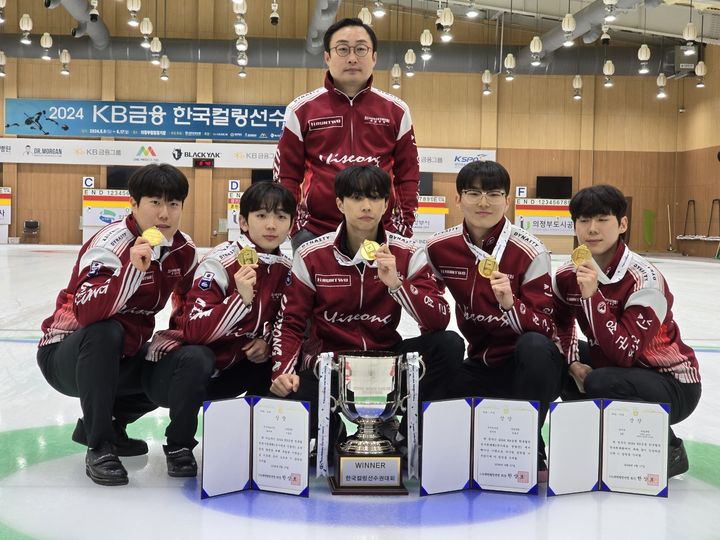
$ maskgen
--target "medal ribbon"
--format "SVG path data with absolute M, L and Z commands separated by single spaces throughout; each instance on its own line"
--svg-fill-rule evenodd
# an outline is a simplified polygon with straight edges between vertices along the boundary
M 407 401 L 408 449 L 408 477 L 412 479 L 419 479 L 418 422 L 418 397 L 420 362 L 420 355 L 416 352 L 406 354 L 407 368 L 407 388 L 408 390 Z
M 624 246 L 624 251 L 618 264 L 612 278 L 609 278 L 597 264 L 593 258 L 592 263 L 598 274 L 598 282 L 604 285 L 613 284 L 622 280 L 627 272 L 631 263 L 632 253 L 630 249 L 626 246 Z
M 476 264 L 483 260 L 491 255 L 496 259 L 499 268 L 501 259 L 507 246 L 511 233 L 511 222 L 505 217 L 505 223 L 491 254 L 490 254 L 466 239 L 466 242 L 471 251 L 476 255 Z
M 317 453 L 317 458 L 316 477 L 329 476 L 328 467 L 328 456 L 329 434 L 331 379 L 333 353 L 322 353 L 319 357 L 319 389 L 318 412 Z

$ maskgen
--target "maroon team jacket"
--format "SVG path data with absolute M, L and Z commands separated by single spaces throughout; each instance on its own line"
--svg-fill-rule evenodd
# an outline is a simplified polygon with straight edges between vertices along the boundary
M 388 243 L 391 252 L 395 255 L 397 271 L 403 280 L 401 286 L 393 293 L 380 281 L 376 267 L 365 264 L 358 253 L 351 259 L 340 250 L 345 226 L 341 224 L 336 231 L 307 242 L 296 251 L 293 262 L 290 284 L 286 287 L 277 321 L 273 333 L 273 380 L 282 374 L 294 372 L 303 346 L 302 369 L 314 367 L 316 356 L 322 352 L 338 352 L 358 350 L 389 350 L 402 340 L 397 330 L 403 308 L 417 322 L 422 333 L 444 330 L 449 322 L 449 308 L 440 291 L 422 250 L 416 250 L 414 243 L 398 235 L 381 230 L 377 242 Z M 307 343 L 303 344 L 303 335 L 308 320 L 313 321 Z
M 391 94 L 372 88 L 372 76 L 367 86 L 351 99 L 334 87 L 331 76 L 327 72 L 324 86 L 295 99 L 286 109 L 284 128 L 274 158 L 274 178 L 290 189 L 300 204 L 294 230 L 304 228 L 316 235 L 322 235 L 335 230 L 343 218 L 335 204 L 334 182 L 336 174 L 350 165 L 375 165 L 388 172 L 392 179 L 392 192 L 383 222 L 384 229 L 411 237 L 418 194 L 419 168 L 418 154 L 409 109 L 403 101 Z
M 478 273 L 478 264 L 483 257 L 473 244 L 464 223 L 436 234 L 428 240 L 426 247 L 429 261 L 438 277 L 444 282 L 456 301 L 456 315 L 458 327 L 468 343 L 468 356 L 473 361 L 482 362 L 489 366 L 500 365 L 512 357 L 518 337 L 527 332 L 538 332 L 556 341 L 556 331 L 553 319 L 553 302 L 551 286 L 551 265 L 550 256 L 543 244 L 537 238 L 503 218 L 490 232 L 480 248 L 490 255 L 505 230 L 506 246 L 499 263 L 499 271 L 508 275 L 515 300 L 510 311 L 504 311 L 499 305 L 492 291 L 489 280 Z
M 257 338 L 269 341 L 271 327 L 280 306 L 280 300 L 290 269 L 291 261 L 277 250 L 275 254 L 258 253 L 259 257 L 254 299 L 249 306 L 245 306 L 237 290 L 234 275 L 239 269 L 237 257 L 241 248 L 254 245 L 246 236 L 242 235 L 237 241 L 220 244 L 207 254 L 199 264 L 195 272 L 192 288 L 178 303 L 181 307 L 175 310 L 171 318 L 170 330 L 161 331 L 154 336 L 149 349 L 148 360 L 157 361 L 168 352 L 184 344 L 204 344 L 214 351 L 216 359 L 215 367 L 221 371 L 246 358 L 242 347 Z
M 155 316 L 165 305 L 172 291 L 189 287 L 193 269 L 196 263 L 196 250 L 191 238 L 179 230 L 175 235 L 171 246 L 154 248 L 155 255 L 147 272 L 138 271 L 130 262 L 130 251 L 141 231 L 133 216 L 129 215 L 126 219 L 107 225 L 82 246 L 68 284 L 57 296 L 55 312 L 42 323 L 43 336 L 39 344 L 40 347 L 61 341 L 76 330 L 102 320 L 113 319 L 121 323 L 125 331 L 124 356 L 134 356 L 152 335 L 155 323 Z
M 563 349 L 569 362 L 578 361 L 578 340 L 575 323 L 576 319 L 588 340 L 594 367 L 612 366 L 648 368 L 671 374 L 681 383 L 700 383 L 699 366 L 693 350 L 683 343 L 672 313 L 673 298 L 661 273 L 645 259 L 633 252 L 620 239 L 615 255 L 606 269 L 597 268 L 599 278 L 598 289 L 591 298 L 582 299 L 573 263 L 569 261 L 558 269 L 553 285 L 556 304 L 556 320 Z

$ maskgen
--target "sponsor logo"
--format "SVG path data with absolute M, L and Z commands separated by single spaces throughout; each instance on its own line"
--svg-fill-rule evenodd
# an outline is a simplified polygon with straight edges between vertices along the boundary
M 92 261 L 89 272 L 88 273 L 88 277 L 93 277 L 97 276 L 99 272 L 103 265 L 100 261 Z
M 92 287 L 92 285 L 88 283 L 84 283 L 80 291 L 75 295 L 74 299 L 75 305 L 83 305 L 94 298 L 103 295 L 107 294 L 109 286 L 107 283 L 99 287 Z
M 605 302 L 601 302 L 597 305 L 597 309 L 598 313 L 603 314 L 605 314 L 607 311 L 607 306 Z
M 146 272 L 142 279 L 141 284 L 141 286 L 145 285 L 149 285 L 154 283 L 154 272 L 150 271 L 151 272 Z
M 170 277 L 181 277 L 182 273 L 180 268 L 172 268 L 167 270 L 167 275 Z
M 374 165 L 380 167 L 380 158 L 381 157 L 348 155 L 341 155 L 333 153 L 326 155 L 319 155 L 319 160 L 324 163 L 329 165 L 338 164 L 342 165 L 351 164 L 365 164 Z
M 191 152 L 183 152 L 181 148 L 175 148 L 172 152 L 172 157 L 177 161 L 184 157 L 192 159 L 194 158 L 203 159 L 218 159 L 222 156 L 220 152 L 203 152 L 199 151 Z
M 32 150 L 32 155 L 38 157 L 49 157 L 62 156 L 63 152 L 61 148 L 33 147 Z
M 110 210 L 106 209 L 101 212 L 101 213 L 98 217 L 98 219 L 104 223 L 109 224 L 115 221 L 116 221 L 117 217 L 116 213 Z
M 379 117 L 367 116 L 367 114 L 364 118 L 364 123 L 371 125 L 390 126 L 390 122 L 391 123 L 389 118 Z
M 159 160 L 156 152 L 152 146 L 140 146 L 133 159 L 134 161 L 147 162 L 158 162 Z
M 136 155 L 136 157 L 157 157 L 157 155 L 155 151 L 152 146 L 141 146 L 138 151 Z
M 323 316 L 326 321 L 332 323 L 346 323 L 358 321 L 377 323 L 383 325 L 388 325 L 391 321 L 391 313 L 383 317 L 374 314 L 364 313 L 357 313 L 347 314 L 335 312 L 331 314 L 326 310 L 323 315 Z
M 325 275 L 323 274 L 316 274 L 315 278 L 317 287 L 351 287 L 351 276 L 336 274 Z
M 440 266 L 438 269 L 445 280 L 446 279 L 464 280 L 468 279 L 468 269 L 463 267 L 452 267 Z
M 471 311 L 467 306 L 459 306 L 462 311 L 463 318 L 467 321 L 478 323 L 491 323 L 489 324 L 499 323 L 501 327 L 508 326 L 509 324 L 508 320 L 503 316 L 498 316 L 490 314 L 476 314 Z
M 202 290 L 209 290 L 211 286 L 212 282 L 214 278 L 214 272 L 205 272 L 199 282 L 198 287 Z
M 343 116 L 334 116 L 332 117 L 327 117 L 312 119 L 308 120 L 308 127 L 310 131 L 314 131 L 319 130 L 332 128 L 343 127 Z

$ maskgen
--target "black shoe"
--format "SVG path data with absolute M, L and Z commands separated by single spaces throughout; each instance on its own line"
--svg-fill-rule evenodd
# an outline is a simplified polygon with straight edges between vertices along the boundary
M 128 484 L 128 477 L 127 472 L 118 457 L 111 443 L 106 442 L 94 449 L 88 449 L 86 455 L 86 474 L 94 482 L 99 485 L 108 486 L 124 485 Z
M 173 450 L 169 450 L 167 446 L 164 446 L 166 456 L 168 475 L 172 477 L 193 477 L 197 476 L 197 464 L 195 459 L 191 450 L 187 448 L 180 448 Z
M 117 420 L 113 420 L 113 430 L 115 434 L 115 438 L 114 445 L 117 456 L 128 457 L 148 454 L 148 446 L 146 442 L 142 440 L 129 438 L 125 430 L 125 427 L 119 424 Z M 72 440 L 77 443 L 87 446 L 87 439 L 83 420 L 81 417 L 77 422 L 76 426 L 72 434 Z
M 670 445 L 668 449 L 668 479 L 675 476 L 685 473 L 689 470 L 689 463 L 687 455 L 682 439 L 676 439 L 679 441 L 679 445 Z

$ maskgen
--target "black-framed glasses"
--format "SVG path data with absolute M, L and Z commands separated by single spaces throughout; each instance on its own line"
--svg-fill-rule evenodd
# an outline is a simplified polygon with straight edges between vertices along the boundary
M 335 50 L 336 54 L 341 57 L 346 57 L 353 51 L 356 57 L 364 57 L 371 51 L 371 47 L 367 45 L 363 44 L 359 44 L 354 46 L 344 45 L 346 44 L 341 44 L 334 47 L 330 48 L 331 51 Z
M 503 202 L 506 195 L 504 191 L 499 190 L 485 191 L 473 189 L 465 189 L 461 191 L 461 193 L 469 203 L 474 204 L 479 203 L 484 196 L 490 204 L 499 204 Z

